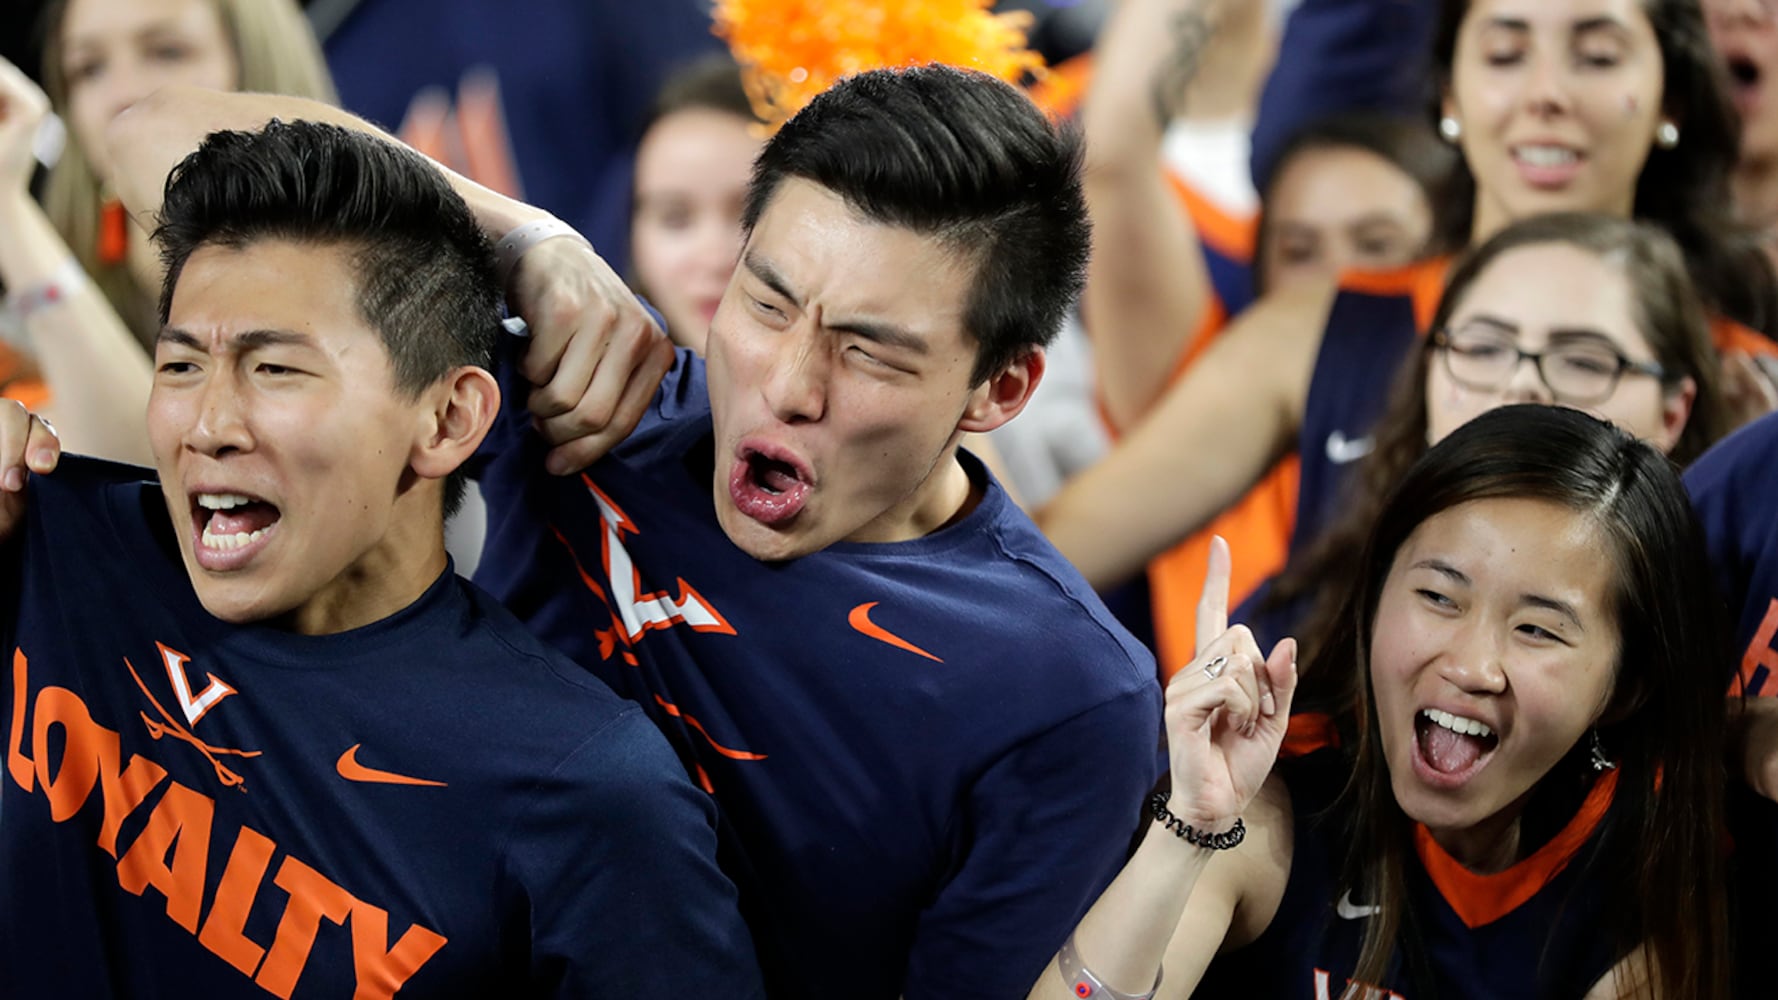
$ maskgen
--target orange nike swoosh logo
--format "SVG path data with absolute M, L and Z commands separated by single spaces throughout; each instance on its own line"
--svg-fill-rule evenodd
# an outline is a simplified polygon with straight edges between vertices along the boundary
M 416 778 L 386 771 L 366 767 L 358 763 L 356 755 L 361 743 L 347 749 L 339 758 L 336 765 L 338 773 L 348 780 L 358 782 L 383 783 L 419 786 L 447 787 L 445 782 Z
M 872 622 L 869 617 L 869 612 L 881 602 L 873 602 L 861 603 L 851 611 L 848 617 L 849 624 L 857 631 L 864 635 L 892 646 L 942 664 L 943 660 Z

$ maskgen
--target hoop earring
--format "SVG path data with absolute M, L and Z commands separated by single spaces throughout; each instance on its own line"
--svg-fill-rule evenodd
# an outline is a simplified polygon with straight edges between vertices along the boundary
M 1590 762 L 1592 769 L 1596 772 L 1602 772 L 1616 769 L 1617 765 L 1605 755 L 1597 728 L 1591 730 Z
M 1665 150 L 1672 150 L 1678 146 L 1680 139 L 1680 132 L 1678 126 L 1671 121 L 1663 120 L 1658 126 L 1655 133 L 1655 142 L 1658 147 Z
M 1440 118 L 1438 125 L 1438 133 L 1446 142 L 1454 144 L 1461 138 L 1462 132 L 1461 124 L 1455 117 L 1447 115 Z

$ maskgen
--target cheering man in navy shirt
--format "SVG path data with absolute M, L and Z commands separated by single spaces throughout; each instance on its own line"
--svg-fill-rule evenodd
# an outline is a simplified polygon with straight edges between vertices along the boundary
M 16 404 L 0 403 L 0 641 L 9 665 L 0 693 L 6 767 L 0 782 L 0 958 L 8 996 L 402 997 L 760 996 L 757 968 L 731 885 L 717 868 L 714 810 L 642 712 L 532 636 L 497 603 L 450 571 L 442 520 L 463 486 L 456 477 L 495 417 L 499 392 L 487 367 L 499 322 L 492 252 L 461 200 L 421 157 L 354 131 L 301 122 L 210 136 L 168 183 L 157 239 L 168 266 L 148 421 L 156 472 L 69 457 L 56 472 L 22 481 L 25 417 Z
M 1159 762 L 1160 696 L 1150 655 L 1115 624 L 1092 593 L 959 441 L 1013 419 L 1041 379 L 1047 344 L 1079 288 L 1088 243 L 1076 141 L 1055 129 L 1017 90 L 976 73 L 931 67 L 861 74 L 836 85 L 778 131 L 757 163 L 740 265 L 711 326 L 708 358 L 657 356 L 641 309 L 572 233 L 534 243 L 551 225 L 456 182 L 517 264 L 510 288 L 531 324 L 481 476 L 491 521 L 478 579 L 547 640 L 648 710 L 720 811 L 721 863 L 737 884 L 772 997 L 1007 997 L 1024 995 L 1079 917 L 1120 866 Z M 207 129 L 279 117 L 345 120 L 339 112 L 285 99 L 182 91 L 137 106 L 120 152 L 127 174 Z

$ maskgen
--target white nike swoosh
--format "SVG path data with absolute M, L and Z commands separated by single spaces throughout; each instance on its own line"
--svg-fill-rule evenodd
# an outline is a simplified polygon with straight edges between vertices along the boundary
M 1374 449 L 1375 443 L 1373 435 L 1366 435 L 1349 439 L 1338 429 L 1328 435 L 1325 446 L 1328 459 L 1336 464 L 1347 464 L 1362 458 L 1369 454 Z
M 1347 890 L 1336 903 L 1336 913 L 1341 919 L 1354 920 L 1365 919 L 1380 912 L 1380 906 L 1372 905 L 1354 905 L 1351 900 L 1350 890 Z

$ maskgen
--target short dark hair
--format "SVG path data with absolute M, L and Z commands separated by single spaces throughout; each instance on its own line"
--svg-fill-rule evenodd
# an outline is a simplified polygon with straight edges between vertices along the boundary
M 273 121 L 259 132 L 222 131 L 212 134 L 169 175 L 155 239 L 166 267 L 159 308 L 160 322 L 166 324 L 176 284 L 190 255 L 207 244 L 241 249 L 259 240 L 276 239 L 348 248 L 357 279 L 356 302 L 363 319 L 379 334 L 390 357 L 396 389 L 411 398 L 461 365 L 490 367 L 500 319 L 500 293 L 495 277 L 492 249 L 467 207 L 438 171 L 416 153 L 363 133 L 323 123 Z M 445 487 L 445 514 L 455 512 L 465 488 L 461 473 L 452 473 Z
M 1052 339 L 1083 285 L 1090 235 L 1080 177 L 1081 144 L 1073 130 L 1054 126 L 1022 92 L 984 73 L 938 65 L 893 70 L 876 70 L 841 79 L 783 125 L 759 156 L 743 215 L 743 230 L 749 235 L 785 178 L 805 178 L 834 193 L 869 220 L 932 236 L 975 262 L 976 272 L 965 311 L 965 327 L 978 346 L 972 382 L 979 382 Z

